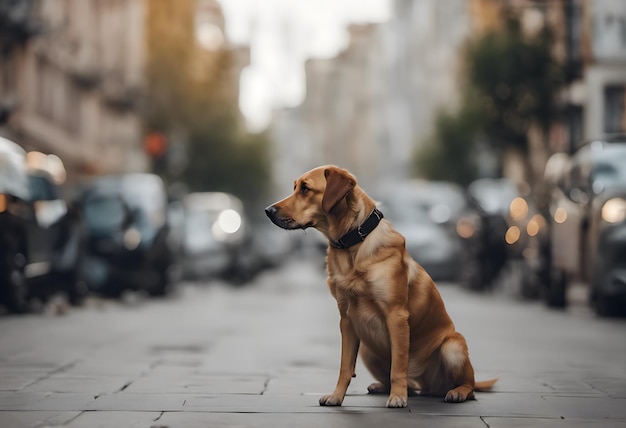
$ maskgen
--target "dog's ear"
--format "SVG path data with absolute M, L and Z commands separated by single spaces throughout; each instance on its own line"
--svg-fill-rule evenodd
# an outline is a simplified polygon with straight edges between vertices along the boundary
M 326 179 L 326 186 L 322 200 L 322 208 L 325 213 L 330 214 L 331 212 L 337 205 L 356 185 L 356 181 L 354 177 L 346 171 L 335 167 L 329 167 L 324 170 L 324 174 Z

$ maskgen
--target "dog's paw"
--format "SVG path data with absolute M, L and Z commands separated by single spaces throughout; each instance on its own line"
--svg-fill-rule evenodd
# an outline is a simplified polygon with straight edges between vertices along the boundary
M 408 398 L 395 395 L 391 395 L 388 400 L 386 406 L 386 407 L 391 408 L 402 408 L 407 406 L 407 399 Z
M 333 394 L 329 394 L 322 396 L 319 400 L 320 407 L 321 406 L 340 406 L 342 405 L 343 397 L 340 397 Z
M 390 388 L 381 383 L 373 383 L 367 387 L 368 393 L 371 394 L 388 394 L 390 390 Z
M 451 389 L 446 395 L 444 400 L 447 402 L 451 402 L 458 403 L 466 401 L 467 397 L 467 395 L 455 389 Z

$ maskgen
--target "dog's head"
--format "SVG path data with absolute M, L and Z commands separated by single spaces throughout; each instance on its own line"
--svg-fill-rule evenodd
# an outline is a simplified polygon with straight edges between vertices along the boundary
M 354 176 L 346 170 L 333 166 L 322 166 L 314 169 L 306 173 L 295 181 L 293 194 L 265 209 L 266 213 L 272 222 L 283 229 L 304 229 L 310 227 L 318 229 L 328 237 L 333 239 L 339 236 L 364 219 L 374 207 L 375 203 L 360 189 Z

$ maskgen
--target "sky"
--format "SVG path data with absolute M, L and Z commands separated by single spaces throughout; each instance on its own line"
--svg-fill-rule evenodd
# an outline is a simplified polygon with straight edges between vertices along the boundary
M 264 130 L 270 122 L 272 110 L 278 108 L 298 106 L 306 96 L 304 64 L 308 58 L 333 58 L 347 46 L 348 40 L 347 26 L 351 23 L 372 22 L 383 22 L 390 17 L 390 0 L 219 0 L 225 16 L 226 26 L 226 37 L 231 44 L 250 46 L 251 64 L 242 71 L 239 106 L 252 132 Z

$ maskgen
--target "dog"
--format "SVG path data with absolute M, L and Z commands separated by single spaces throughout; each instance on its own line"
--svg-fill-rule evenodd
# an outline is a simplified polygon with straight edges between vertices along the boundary
M 436 286 L 430 276 L 406 251 L 404 237 L 394 229 L 377 208 L 374 200 L 367 195 L 349 171 L 330 165 L 316 168 L 306 173 L 295 181 L 293 194 L 265 209 L 266 214 L 274 224 L 284 229 L 305 229 L 311 227 L 323 233 L 329 242 L 326 259 L 329 291 L 336 300 L 340 314 L 341 356 L 339 375 L 335 391 L 318 399 L 321 406 L 341 406 L 351 379 L 355 374 L 356 357 L 359 352 L 365 366 L 377 381 L 368 387 L 369 394 L 389 394 L 386 407 L 407 407 L 408 391 L 419 391 L 420 395 L 442 396 L 446 402 L 461 402 L 474 398 L 474 391 L 491 389 L 498 378 L 476 383 L 465 339 L 455 328 Z

